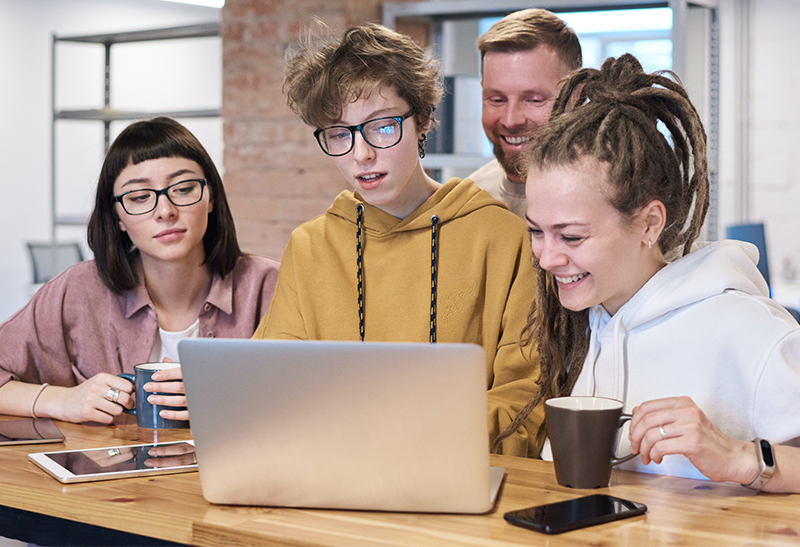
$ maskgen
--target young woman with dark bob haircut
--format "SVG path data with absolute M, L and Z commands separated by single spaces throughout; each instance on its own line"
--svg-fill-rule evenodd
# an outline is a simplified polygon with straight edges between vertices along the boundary
M 538 345 L 541 364 L 539 387 L 525 411 L 554 396 L 595 396 L 620 400 L 633 417 L 620 440 L 617 454 L 639 454 L 620 467 L 637 471 L 734 482 L 753 489 L 774 492 L 800 492 L 800 415 L 800 326 L 787 311 L 768 297 L 767 285 L 757 269 L 758 253 L 754 245 L 737 241 L 697 242 L 709 204 L 706 138 L 699 116 L 681 84 L 663 73 L 645 74 L 636 58 L 627 54 L 604 62 L 601 69 L 581 69 L 565 82 L 549 122 L 532 147 L 526 186 L 529 229 L 539 290 L 528 320 L 529 341 Z M 548 442 L 541 455 L 549 460 Z
M 41 287 L 26 306 L 0 326 L 0 413 L 23 416 L 48 417 L 65 421 L 110 423 L 126 408 L 133 406 L 132 383 L 115 375 L 132 371 L 135 364 L 157 361 L 178 361 L 177 342 L 187 337 L 250 337 L 267 308 L 276 282 L 279 264 L 273 260 L 243 253 L 238 246 L 235 229 L 220 176 L 209 155 L 195 136 L 175 120 L 162 117 L 130 124 L 114 141 L 104 160 L 96 192 L 95 206 L 88 225 L 88 242 L 95 259 L 72 266 Z M 184 408 L 183 382 L 161 382 L 181 379 L 180 367 L 158 372 L 144 390 L 174 395 L 150 395 L 152 403 Z M 163 418 L 188 420 L 187 410 L 161 410 Z
M 422 168 L 426 137 L 443 90 L 438 66 L 410 38 L 374 23 L 351 28 L 340 36 L 315 39 L 289 55 L 283 86 L 291 108 L 313 129 L 322 154 L 329 156 L 353 190 L 341 192 L 326 213 L 295 229 L 284 253 L 274 299 L 255 336 L 260 338 L 473 343 L 485 348 L 489 430 L 493 435 L 506 426 L 525 402 L 535 379 L 536 359 L 527 360 L 518 343 L 524 324 L 524 312 L 534 293 L 524 222 L 470 180 L 451 179 L 443 185 L 431 178 Z M 538 417 L 533 416 L 520 427 L 520 434 L 498 448 L 505 454 L 529 455 L 527 431 L 536 431 Z

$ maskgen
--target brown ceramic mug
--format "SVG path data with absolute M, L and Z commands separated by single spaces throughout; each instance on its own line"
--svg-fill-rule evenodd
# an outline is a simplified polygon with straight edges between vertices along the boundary
M 556 476 L 559 485 L 577 488 L 595 488 L 608 486 L 610 478 L 612 466 L 629 460 L 636 455 L 631 454 L 619 459 L 615 454 L 617 437 L 620 427 L 631 418 L 631 414 L 622 414 L 623 402 L 613 399 L 596 397 L 561 397 L 549 399 L 545 403 L 546 427 L 551 446 Z

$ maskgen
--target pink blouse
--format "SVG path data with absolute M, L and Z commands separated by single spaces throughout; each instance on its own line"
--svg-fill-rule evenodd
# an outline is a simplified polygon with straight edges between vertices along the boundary
M 70 267 L 39 289 L 28 304 L 0 325 L 0 386 L 11 380 L 71 387 L 101 372 L 111 373 L 132 372 L 135 364 L 148 362 L 158 328 L 156 313 L 145 287 L 141 270 L 138 287 L 119 296 L 106 287 L 100 278 L 94 261 L 86 261 Z M 253 255 L 244 255 L 239 258 L 234 270 L 223 279 L 215 274 L 209 294 L 199 316 L 201 337 L 249 338 L 268 308 L 276 282 L 279 265 L 278 261 Z

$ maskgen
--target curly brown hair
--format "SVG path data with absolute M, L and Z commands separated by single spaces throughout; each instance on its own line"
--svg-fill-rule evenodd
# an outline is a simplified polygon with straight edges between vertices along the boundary
M 538 170 L 571 165 L 585 157 L 608 164 L 608 182 L 613 189 L 610 201 L 625 219 L 631 219 L 634 213 L 653 200 L 659 200 L 666 208 L 666 226 L 656 242 L 664 255 L 687 255 L 699 234 L 709 206 L 706 136 L 701 120 L 687 93 L 673 73 L 664 71 L 646 75 L 636 57 L 626 54 L 616 59 L 608 58 L 599 69 L 583 69 L 571 75 L 561 90 L 546 128 L 542 129 L 529 153 L 530 168 Z M 589 310 L 571 311 L 561 306 L 553 276 L 542 269 L 534 256 L 533 262 L 537 283 L 537 292 L 523 335 L 523 345 L 537 344 L 540 361 L 539 389 L 509 427 L 494 440 L 493 447 L 514 432 L 534 408 L 548 398 L 569 395 L 581 371 L 589 346 Z M 544 424 L 536 439 L 543 440 Z
M 348 29 L 340 38 L 331 37 L 309 36 L 296 51 L 288 50 L 283 88 L 289 106 L 305 123 L 313 127 L 322 128 L 339 123 L 344 105 L 365 96 L 383 86 L 392 86 L 401 98 L 408 102 L 420 127 L 429 121 L 435 122 L 434 112 L 443 94 L 442 78 L 437 62 L 427 57 L 424 51 L 409 37 L 377 24 L 371 23 Z

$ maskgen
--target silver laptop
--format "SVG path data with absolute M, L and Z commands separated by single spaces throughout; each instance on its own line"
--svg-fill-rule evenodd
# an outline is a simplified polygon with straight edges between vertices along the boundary
M 491 510 L 505 470 L 489 466 L 485 359 L 482 347 L 469 344 L 455 344 L 187 339 L 180 342 L 179 349 L 203 494 L 210 503 L 271 506 L 420 512 L 481 513 Z

